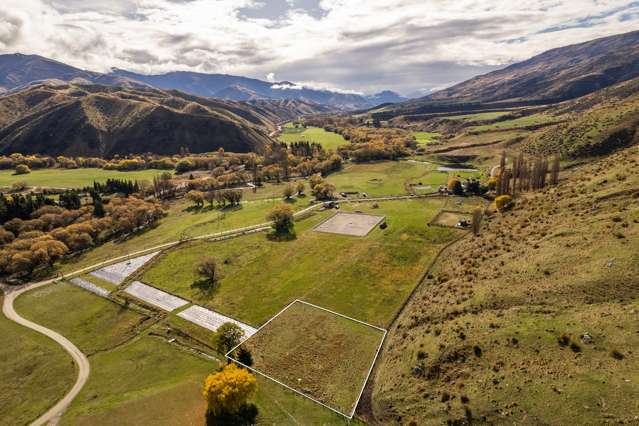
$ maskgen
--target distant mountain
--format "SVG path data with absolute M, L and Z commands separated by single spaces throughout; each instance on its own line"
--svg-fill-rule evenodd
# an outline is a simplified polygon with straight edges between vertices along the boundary
M 125 87 L 144 87 L 146 84 L 118 76 L 111 76 L 94 72 L 86 71 L 49 59 L 36 55 L 25 55 L 19 54 L 0 55 L 0 93 L 7 92 L 27 85 L 49 80 L 58 80 L 82 84 L 88 84 L 92 83 Z
M 271 141 L 267 134 L 274 129 L 273 122 L 278 118 L 278 107 L 271 108 L 267 104 L 258 109 L 247 104 L 188 95 L 175 91 L 165 91 L 149 88 L 128 88 L 94 85 L 80 85 L 64 83 L 33 85 L 0 97 L 0 153 L 7 154 L 16 152 L 55 155 L 90 156 L 110 157 L 117 154 L 146 153 L 175 154 L 184 146 L 194 153 L 215 151 L 220 148 L 234 152 L 262 151 Z
M 349 110 L 372 107 L 383 103 L 400 102 L 406 99 L 393 92 L 386 91 L 370 96 L 310 88 L 287 81 L 279 82 L 269 82 L 245 77 L 221 74 L 210 74 L 190 72 L 174 72 L 158 75 L 145 75 L 117 69 L 108 74 L 86 71 L 49 59 L 35 55 L 10 54 L 0 56 L 0 93 L 18 89 L 30 84 L 51 80 L 57 80 L 81 84 L 101 84 L 131 88 L 150 87 L 171 90 L 179 90 L 183 92 L 200 96 L 241 101 L 245 101 L 261 99 L 286 100 L 290 99 L 329 106 L 335 109 Z
M 373 95 L 366 96 L 366 99 L 369 103 L 374 105 L 374 106 L 382 104 L 403 102 L 408 100 L 408 98 L 402 96 L 395 92 L 388 90 L 386 90 Z
M 334 107 L 342 109 L 353 109 L 368 106 L 375 105 L 362 95 L 342 93 L 328 90 L 317 90 L 286 81 L 282 82 L 267 82 L 261 80 L 222 74 L 209 74 L 190 72 L 174 72 L 158 75 L 144 75 L 121 70 L 114 70 L 109 76 L 119 77 L 142 82 L 154 87 L 166 89 L 174 89 L 203 96 L 242 101 L 261 99 L 295 99 Z
M 425 97 L 390 106 L 380 111 L 388 115 L 421 114 L 435 112 L 458 111 L 530 104 L 553 103 L 576 98 L 598 90 L 639 76 L 639 31 L 627 33 L 598 39 L 547 51 L 530 59 L 484 75 L 476 77 Z

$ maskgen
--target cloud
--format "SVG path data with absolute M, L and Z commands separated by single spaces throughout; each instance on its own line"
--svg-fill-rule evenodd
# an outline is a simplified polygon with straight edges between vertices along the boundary
M 8 12 L 0 11 L 0 46 L 10 47 L 18 41 L 23 24 L 22 20 L 18 17 L 9 15 Z
M 266 75 L 266 80 L 269 82 L 275 82 L 275 74 L 272 72 L 271 72 Z
M 386 0 L 357 1 L 350 0 L 4 0 L 0 14 L 0 52 L 35 53 L 90 70 L 106 71 L 114 67 L 145 73 L 159 73 L 178 70 L 235 74 L 270 80 L 269 75 L 297 83 L 299 87 L 341 88 L 344 92 L 369 93 L 390 89 L 406 94 L 422 89 L 438 88 L 529 57 L 551 48 L 636 29 L 639 22 L 639 2 L 619 0 L 580 0 L 578 8 L 573 0 L 532 0 L 525 2 L 494 0 L 489 3 L 470 0 L 395 0 L 390 8 Z

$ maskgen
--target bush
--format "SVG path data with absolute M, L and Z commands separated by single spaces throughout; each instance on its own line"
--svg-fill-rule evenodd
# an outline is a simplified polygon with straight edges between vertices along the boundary
M 495 203 L 498 210 L 501 211 L 507 210 L 509 208 L 514 204 L 513 198 L 509 195 L 502 195 L 495 198 Z
M 31 171 L 29 167 L 27 165 L 23 164 L 20 164 L 16 166 L 14 174 L 17 175 L 29 174 Z

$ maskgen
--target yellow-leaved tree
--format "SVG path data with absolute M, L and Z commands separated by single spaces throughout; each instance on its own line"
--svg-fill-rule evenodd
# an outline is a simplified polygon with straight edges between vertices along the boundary
M 232 363 L 227 365 L 219 372 L 210 375 L 206 378 L 203 391 L 203 395 L 207 400 L 209 413 L 214 415 L 229 414 L 236 414 L 246 404 L 248 399 L 256 392 L 257 388 L 256 377 L 247 370 L 239 367 L 236 364 Z

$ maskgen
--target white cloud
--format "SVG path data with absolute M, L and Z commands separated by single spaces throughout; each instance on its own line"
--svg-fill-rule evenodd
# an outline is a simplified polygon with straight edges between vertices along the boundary
M 255 0 L 4 0 L 0 14 L 0 52 L 35 53 L 91 70 L 104 71 L 114 67 L 150 73 L 184 70 L 229 73 L 276 80 L 274 76 L 310 87 L 344 87 L 350 90 L 371 92 L 389 88 L 405 93 L 441 86 L 505 64 L 524 59 L 551 48 L 636 29 L 639 18 L 638 3 L 618 0 L 532 0 L 525 2 L 494 0 L 490 3 L 473 0 L 396 0 L 390 8 L 387 0 L 321 0 L 318 7 L 324 12 L 320 15 L 305 11 L 299 2 L 288 1 L 290 9 L 278 20 L 242 18 L 241 9 L 248 7 L 269 7 L 267 2 Z
M 275 74 L 272 72 L 271 72 L 266 75 L 266 80 L 269 82 L 275 82 Z

